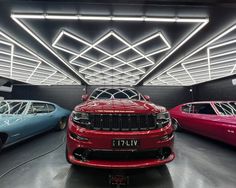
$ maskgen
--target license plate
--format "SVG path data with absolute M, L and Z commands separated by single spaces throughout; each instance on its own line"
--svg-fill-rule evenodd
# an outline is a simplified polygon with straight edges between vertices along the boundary
M 129 148 L 133 149 L 138 147 L 139 145 L 139 140 L 135 139 L 114 139 L 113 138 L 112 143 L 113 148 L 125 148 L 129 149 Z
M 117 185 L 117 187 L 120 187 L 120 185 L 124 185 L 122 186 L 128 185 L 129 181 L 129 177 L 124 175 L 110 175 L 109 178 L 109 183 L 112 185 Z

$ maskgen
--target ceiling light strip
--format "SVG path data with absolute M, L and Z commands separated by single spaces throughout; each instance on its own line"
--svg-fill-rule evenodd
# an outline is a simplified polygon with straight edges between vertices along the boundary
M 148 71 L 147 72 L 136 84 L 136 85 L 140 82 L 155 69 L 169 57 L 176 51 L 184 44 L 190 39 L 204 27 L 209 21 L 209 20 L 207 17 L 204 22 L 203 22 L 190 34 L 182 41 L 172 50 L 153 67 Z M 161 75 L 162 74 L 158 74 L 158 76 L 153 77 L 144 83 L 145 86 L 148 82 L 150 82 L 157 77 Z M 167 71 L 171 69 L 174 66 L 171 66 L 171 68 L 169 68 L 166 70 L 164 71 Z M 185 58 L 181 61 L 181 62 L 185 60 Z
M 90 20 L 99 21 L 97 20 L 106 21 L 131 21 L 144 22 L 142 21 L 149 22 L 172 22 L 191 23 L 201 23 L 205 22 L 205 18 L 191 18 L 171 17 L 159 17 L 139 16 L 141 17 L 135 16 L 114 16 L 106 15 L 108 16 L 102 15 L 95 15 L 97 16 L 92 15 L 66 14 L 25 14 L 17 13 L 13 13 L 10 15 L 18 19 L 44 19 L 63 20 Z
M 63 78 L 57 82 L 55 83 L 57 84 L 62 82 L 68 78 L 66 77 Z
M 181 64 L 181 65 L 183 68 L 187 73 L 193 82 L 193 83 L 197 83 L 196 82 L 191 75 L 187 69 L 184 64 Z
M 89 46 L 90 47 L 86 49 L 81 53 L 79 54 L 75 57 L 70 60 L 70 64 L 71 63 L 77 59 L 79 57 L 85 57 L 81 55 L 85 54 L 84 53 L 93 48 L 104 54 L 108 56 L 108 58 L 104 58 L 104 59 L 98 62 L 93 60 L 94 64 L 88 66 L 81 70 L 82 71 L 83 71 L 103 62 L 109 59 L 113 58 L 125 64 L 127 64 L 130 62 L 126 62 L 122 60 L 121 59 L 116 57 L 116 56 L 121 53 L 119 52 L 113 55 L 108 53 L 105 51 L 97 47 L 96 46 L 100 43 L 106 39 L 110 36 L 114 36 L 117 39 L 123 43 L 128 46 L 127 50 L 125 50 L 126 51 L 130 49 L 131 48 L 141 55 L 144 59 L 145 58 L 153 64 L 155 63 L 152 61 L 147 57 L 132 46 L 118 35 L 112 31 L 113 32 L 110 32 L 105 35 L 95 43 L 94 44 L 90 44 L 87 42 L 74 35 L 71 34 L 64 31 L 64 34 L 68 34 L 66 35 L 74 39 L 76 39 L 85 44 Z M 129 64 L 132 68 L 137 69 L 142 72 L 145 73 L 145 72 L 138 68 L 134 66 Z M 121 51 L 125 52 L 124 51 L 124 50 Z M 55 42 L 54 45 L 55 47 Z M 61 35 L 60 37 L 62 37 Z M 114 69 L 113 67 L 112 69 Z
M 2 44 L 6 44 L 4 45 L 10 46 L 11 50 L 10 57 L 10 78 L 12 78 L 12 74 L 13 62 L 14 46 L 14 45 L 8 42 L 7 42 L 0 40 L 1 45 Z
M 64 59 L 59 56 L 45 43 L 34 33 L 19 20 L 13 15 L 11 15 L 11 18 L 20 26 L 27 32 L 35 39 L 40 43 L 53 54 L 60 60 L 76 74 L 80 77 L 82 76 L 72 67 L 68 65 L 69 64 L 65 62 Z M 66 76 L 67 76 L 67 74 L 63 71 L 59 69 L 53 65 L 49 63 L 44 59 L 39 56 L 26 48 L 22 45 L 18 43 L 16 44 L 25 50 L 39 59 L 55 69 L 60 71 L 61 72 Z M 79 84 L 81 83 L 79 82 L 70 76 L 68 75 L 70 78 L 75 81 Z M 6 36 L 3 37 L 9 38 L 9 37 L 1 32 L 0 33 L 1 34 Z M 15 41 L 12 43 L 16 43 L 16 41 Z M 82 78 L 82 80 L 86 81 Z M 14 40 L 10 39 L 11 40 L 13 41 Z
M 71 54 L 74 55 L 75 55 L 75 53 L 64 48 L 57 46 L 58 41 L 64 36 L 62 35 L 67 35 L 67 36 L 76 40 L 83 43 L 84 44 L 90 46 L 71 60 L 70 61 L 73 65 L 73 61 L 79 57 L 81 57 L 88 60 L 89 61 L 94 62 L 94 64 L 87 66 L 86 66 L 81 70 L 79 71 L 82 73 L 87 69 L 92 69 L 92 67 L 105 61 L 111 58 L 114 58 L 119 61 L 125 64 L 133 62 L 143 58 L 147 58 L 147 56 L 141 55 L 142 56 L 141 58 L 137 58 L 128 62 L 125 62 L 120 59 L 115 57 L 116 56 L 126 51 L 152 39 L 156 37 L 161 36 L 162 39 L 167 46 L 167 48 L 157 51 L 151 54 L 156 54 L 161 52 L 170 48 L 170 46 L 168 42 L 163 35 L 159 32 L 137 43 L 132 46 L 123 39 L 118 35 L 112 31 L 105 35 L 101 38 L 95 43 L 94 44 L 90 44 L 82 39 L 69 33 L 65 31 L 61 31 L 59 35 L 58 35 L 53 43 L 53 47 L 54 47 L 61 50 Z M 119 40 L 123 43 L 129 47 L 113 55 L 106 53 L 105 53 L 108 57 L 98 62 L 86 57 L 82 56 L 84 53 L 93 48 L 94 48 L 102 53 L 104 53 L 103 49 L 102 51 L 98 48 L 96 48 L 96 45 L 108 38 L 108 37 L 113 36 Z M 111 68 L 112 67 L 108 66 L 107 65 L 108 69 L 104 71 L 107 71 L 114 69 L 112 70 L 120 71 L 116 68 L 122 66 L 122 64 L 119 65 Z M 130 65 L 128 65 L 135 69 L 137 69 L 136 66 Z M 155 62 L 151 62 L 152 64 Z M 140 52 L 135 51 L 138 53 Z M 144 73 L 144 71 L 141 72 Z M 151 65 L 146 65 L 149 66 Z
M 162 22 L 160 21 L 169 22 L 177 22 L 188 23 L 186 22 L 195 23 L 202 23 L 199 27 L 184 40 L 178 45 L 169 53 L 155 66 L 138 81 L 138 83 L 141 81 L 151 72 L 171 55 L 190 38 L 194 35 L 203 27 L 208 23 L 208 19 L 203 18 L 205 19 L 199 18 L 201 19 L 195 18 L 180 18 L 176 17 L 172 18 L 165 18 L 159 17 L 161 18 L 147 17 L 139 17 L 141 18 L 133 17 L 126 17 L 110 16 L 106 18 L 106 20 L 110 20 L 108 18 L 115 21 L 151 21 Z M 28 18 L 33 19 L 31 18 L 44 19 L 80 19 L 80 15 L 65 15 L 45 14 L 38 15 L 20 14 L 11 14 L 11 16 L 16 23 L 17 23 L 25 30 L 31 35 L 47 49 L 57 57 L 70 68 L 71 66 L 67 65 L 67 63 L 60 57 L 48 46 L 38 37 L 23 24 L 18 19 L 22 18 L 26 19 Z M 98 17 L 100 16 L 95 16 L 100 20 L 104 20 L 104 16 L 99 18 Z M 87 17 L 88 18 L 82 16 L 84 20 L 89 19 L 91 20 L 91 18 Z
M 55 74 L 58 72 L 56 71 L 54 72 L 43 80 L 43 81 L 40 82 L 41 84 L 45 82 L 46 81 Z
M 165 72 L 169 71 L 171 69 L 184 61 L 194 55 L 208 46 L 218 40 L 234 30 L 235 30 L 236 26 L 236 24 L 233 25 L 215 37 L 200 47 L 196 49 L 186 56 L 176 63 L 169 67 L 165 70 L 157 75 L 153 77 L 149 80 L 144 83 L 144 85 L 147 85 L 149 81 L 150 82 L 157 77 L 161 75 Z
M 232 75 L 235 69 L 236 70 L 236 63 L 231 72 Z
M 183 85 L 183 83 L 176 78 L 174 76 L 167 72 L 167 76 L 168 74 L 169 76 L 180 84 Z
M 29 82 L 29 81 L 36 71 L 41 64 L 41 62 L 39 63 L 38 64 L 33 71 L 29 77 L 28 76 L 27 82 Z
M 50 66 L 57 70 L 58 70 L 56 67 L 50 64 L 46 61 L 41 58 L 41 57 L 29 50 L 25 47 L 16 41 L 14 40 L 3 32 L 1 31 L 0 30 L 0 35 L 1 35 L 6 38 L 6 39 L 10 41 L 14 44 L 18 46 L 26 51 L 32 55 L 40 59 Z M 13 67 L 13 57 L 11 61 L 12 62 L 11 67 Z M 28 59 L 27 57 L 25 58 L 23 55 L 23 59 L 25 59 L 27 58 Z M 61 74 L 66 74 L 62 72 L 64 71 L 59 71 L 63 73 Z M 29 59 L 35 61 L 33 60 L 35 59 L 31 59 L 31 58 Z M 71 78 L 71 79 L 75 80 L 72 78 Z M 78 82 L 77 82 L 77 83 L 81 84 Z

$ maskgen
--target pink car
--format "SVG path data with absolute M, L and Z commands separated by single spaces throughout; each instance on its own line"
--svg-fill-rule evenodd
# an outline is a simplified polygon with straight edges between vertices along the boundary
M 211 101 L 209 102 L 194 102 L 190 103 L 182 104 L 171 109 L 170 112 L 172 118 L 173 124 L 176 128 L 176 130 L 185 129 L 198 134 L 218 140 L 222 141 L 229 144 L 236 146 L 236 101 Z

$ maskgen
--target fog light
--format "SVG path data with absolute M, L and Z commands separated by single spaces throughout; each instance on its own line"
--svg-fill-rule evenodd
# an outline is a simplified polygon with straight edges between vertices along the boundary
M 171 155 L 172 152 L 171 149 L 166 147 L 167 148 L 163 148 L 162 150 L 162 154 L 165 160 L 167 158 Z
M 172 135 L 173 134 L 170 134 L 166 135 L 160 138 L 161 141 L 165 141 L 169 139 Z
M 74 133 L 70 133 L 71 137 L 78 140 L 83 141 L 88 141 L 88 138 L 80 136 Z

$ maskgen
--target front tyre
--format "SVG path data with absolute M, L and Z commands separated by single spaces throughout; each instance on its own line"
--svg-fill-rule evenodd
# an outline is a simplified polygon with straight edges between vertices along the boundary
M 0 152 L 3 146 L 3 142 L 1 138 L 0 136 Z
M 183 130 L 180 126 L 179 122 L 175 119 L 173 117 L 172 120 L 172 125 L 175 131 L 179 131 Z
M 66 148 L 65 155 L 66 159 L 69 164 L 73 165 L 70 161 L 68 155 L 68 150 L 66 146 Z
M 64 117 L 62 118 L 61 118 L 57 125 L 56 130 L 60 131 L 65 129 L 67 126 L 67 119 L 68 118 Z

